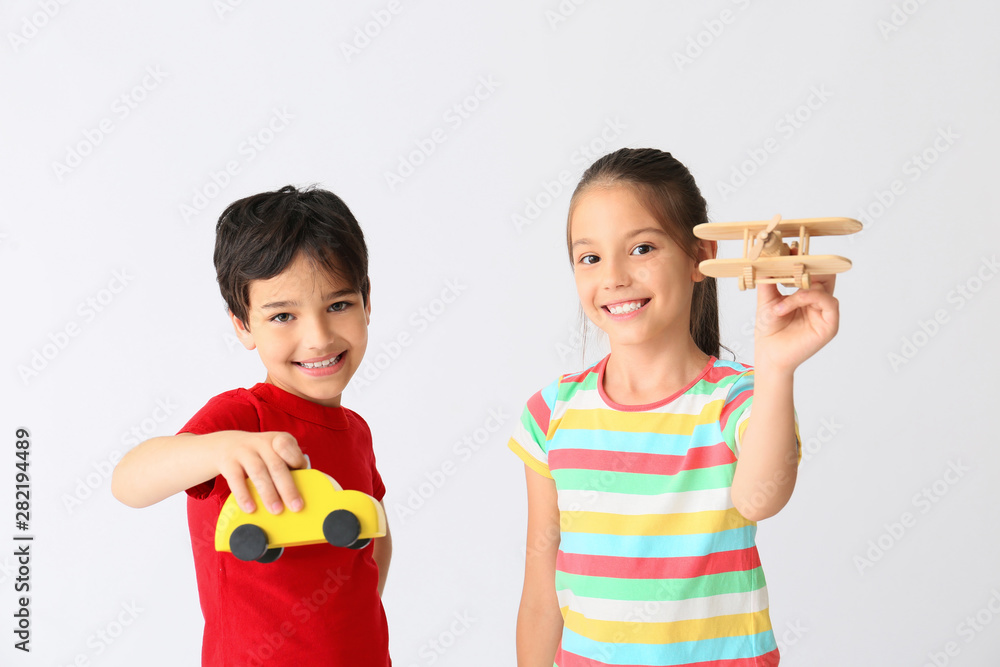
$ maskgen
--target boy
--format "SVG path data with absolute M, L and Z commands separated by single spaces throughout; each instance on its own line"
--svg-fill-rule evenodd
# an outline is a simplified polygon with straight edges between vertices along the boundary
M 368 426 L 356 413 L 341 406 L 341 394 L 361 362 L 366 348 L 370 310 L 367 248 L 359 225 L 343 201 L 329 191 L 289 187 L 235 201 L 219 218 L 214 259 L 218 279 L 237 337 L 247 349 L 256 349 L 268 373 L 264 383 L 223 393 L 210 400 L 175 436 L 152 438 L 130 451 L 117 466 L 112 481 L 113 494 L 126 505 L 143 508 L 183 490 L 188 493 L 188 518 L 205 627 L 202 654 L 203 666 L 286 665 L 385 667 L 390 664 L 386 618 L 380 601 L 392 550 L 390 533 L 359 550 L 322 544 L 289 548 L 275 563 L 246 562 L 214 549 L 215 526 L 224 500 L 232 493 L 243 510 L 255 510 L 244 478 L 250 477 L 271 514 L 302 510 L 303 501 L 288 470 L 310 465 L 334 477 L 346 489 L 356 489 L 382 500 L 384 487 L 376 467 Z

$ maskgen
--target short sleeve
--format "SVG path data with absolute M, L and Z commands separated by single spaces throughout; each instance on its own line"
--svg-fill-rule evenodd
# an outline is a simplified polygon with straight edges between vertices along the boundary
M 740 374 L 737 379 L 730 387 L 724 403 L 720 420 L 724 437 L 727 444 L 738 459 L 740 453 L 743 437 L 750 418 L 753 400 L 754 378 L 753 369 Z M 794 426 L 798 456 L 798 462 L 801 462 L 802 450 L 798 422 L 796 413 Z
M 215 396 L 191 418 L 178 432 L 199 435 L 228 430 L 260 431 L 260 420 L 255 406 L 240 396 L 241 389 Z M 200 500 L 209 496 L 215 485 L 215 477 L 186 490 L 190 497 Z
M 366 443 L 369 454 L 370 453 L 372 484 L 372 497 L 381 502 L 383 500 L 386 490 L 380 474 L 377 468 L 370 428 L 364 419 L 354 413 L 358 419 L 364 426 L 364 431 L 366 435 Z
M 551 478 L 547 458 L 548 433 L 558 388 L 558 380 L 532 396 L 528 401 L 516 425 L 508 444 L 509 448 L 522 459 L 525 464 L 543 476 Z

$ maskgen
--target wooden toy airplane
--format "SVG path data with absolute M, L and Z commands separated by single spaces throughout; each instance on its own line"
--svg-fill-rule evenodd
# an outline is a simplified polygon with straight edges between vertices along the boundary
M 739 290 L 754 289 L 757 283 L 771 283 L 810 289 L 810 274 L 823 275 L 844 272 L 852 267 L 849 259 L 833 255 L 809 255 L 809 241 L 811 236 L 854 234 L 862 229 L 860 221 L 848 218 L 821 218 L 782 220 L 779 214 L 769 221 L 708 223 L 697 225 L 693 231 L 697 237 L 707 240 L 730 240 L 743 239 L 743 257 L 736 259 L 711 259 L 702 261 L 699 265 L 701 272 L 710 277 L 737 277 Z M 783 238 L 798 235 L 798 240 L 790 245 L 783 243 Z

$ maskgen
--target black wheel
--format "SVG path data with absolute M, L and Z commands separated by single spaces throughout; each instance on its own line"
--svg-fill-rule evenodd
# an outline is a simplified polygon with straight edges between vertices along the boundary
M 360 539 L 351 544 L 348 548 L 353 549 L 364 549 L 371 541 L 370 537 L 365 539 Z
M 267 537 L 265 533 L 260 527 L 250 524 L 244 524 L 236 528 L 230 536 L 230 549 L 235 557 L 244 561 L 253 561 L 262 558 L 267 551 Z
M 355 543 L 360 533 L 360 524 L 356 516 L 348 510 L 338 509 L 328 514 L 323 523 L 323 535 L 332 546 L 348 547 Z
M 284 550 L 284 547 L 277 547 L 279 548 L 268 549 L 265 554 L 256 560 L 257 562 L 266 564 L 276 561 L 282 554 Z

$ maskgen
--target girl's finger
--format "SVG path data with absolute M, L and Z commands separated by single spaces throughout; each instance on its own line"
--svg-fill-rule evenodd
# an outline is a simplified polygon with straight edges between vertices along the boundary
M 810 306 L 819 308 L 824 315 L 837 312 L 839 302 L 822 288 L 819 289 L 799 290 L 786 297 L 778 304 L 774 308 L 775 313 L 782 316 L 804 307 Z

